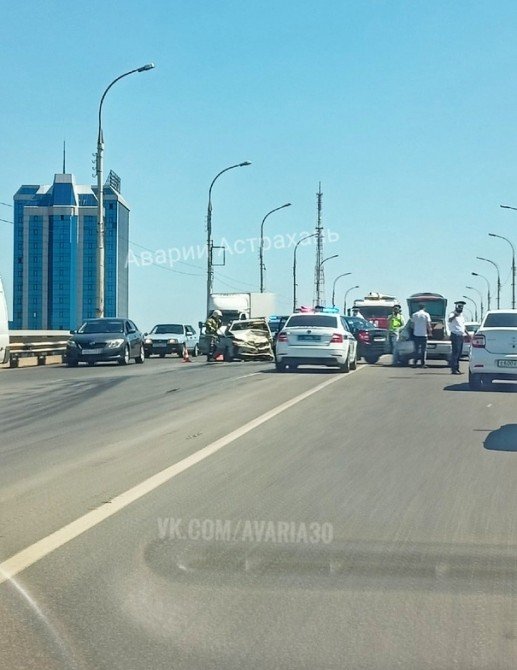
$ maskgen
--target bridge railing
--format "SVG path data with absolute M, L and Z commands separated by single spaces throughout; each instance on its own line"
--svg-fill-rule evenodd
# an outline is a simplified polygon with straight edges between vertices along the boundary
M 66 349 L 66 344 L 70 336 L 68 331 L 11 331 L 9 341 L 9 367 L 14 368 L 19 367 L 19 363 L 21 359 L 33 358 L 36 365 L 45 365 L 47 361 L 47 357 L 54 356 L 64 356 Z

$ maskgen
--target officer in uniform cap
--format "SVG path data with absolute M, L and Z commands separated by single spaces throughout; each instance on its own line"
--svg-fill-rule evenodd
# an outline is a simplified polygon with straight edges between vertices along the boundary
M 463 308 L 466 303 L 463 301 L 455 301 L 455 310 L 449 315 L 448 322 L 450 333 L 452 348 L 451 359 L 450 361 L 451 373 L 456 375 L 463 374 L 459 368 L 460 357 L 462 355 L 464 339 L 466 334 L 465 319 L 463 315 Z

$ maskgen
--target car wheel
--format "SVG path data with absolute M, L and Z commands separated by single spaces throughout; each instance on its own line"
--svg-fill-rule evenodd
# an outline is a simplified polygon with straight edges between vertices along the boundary
M 283 363 L 279 363 L 278 361 L 275 365 L 276 371 L 282 373 L 286 371 L 286 365 Z
M 229 350 L 228 348 L 224 350 L 223 356 L 223 360 L 226 362 L 233 362 L 233 355 L 231 355 L 230 348 Z
M 145 358 L 150 358 L 150 354 L 151 355 L 149 352 L 145 352 Z
M 78 367 L 78 361 L 67 361 L 66 364 L 67 367 L 74 368 Z
M 143 364 L 145 359 L 145 354 L 144 349 L 142 344 L 140 351 L 140 355 L 135 358 L 135 363 L 139 364 Z
M 166 354 L 162 353 L 158 355 L 161 357 L 159 358 L 163 358 L 166 356 L 164 355 Z
M 93 367 L 95 365 L 95 361 L 88 361 L 87 364 L 88 366 Z
M 339 365 L 339 371 L 342 373 L 348 373 L 350 370 L 350 353 L 349 356 L 347 358 L 345 363 L 341 365 Z
M 197 343 L 192 351 L 192 357 L 197 357 L 199 354 L 199 349 Z
M 350 365 L 350 369 L 352 370 L 356 370 L 357 368 L 357 356 L 351 361 Z
M 126 345 L 125 350 L 124 348 L 124 353 L 122 356 L 118 361 L 119 365 L 128 365 L 130 362 L 130 354 L 129 345 Z
M 370 364 L 375 364 L 378 362 L 379 358 L 379 356 L 369 354 L 364 356 L 366 362 Z

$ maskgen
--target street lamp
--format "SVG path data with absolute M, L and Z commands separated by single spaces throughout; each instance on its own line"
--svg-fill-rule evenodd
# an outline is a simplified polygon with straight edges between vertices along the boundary
M 350 287 L 350 288 L 346 290 L 344 298 L 344 312 L 343 312 L 346 316 L 346 311 L 347 297 L 350 291 L 360 288 L 359 285 L 355 285 L 357 286 Z
M 497 276 L 497 309 L 500 309 L 500 294 L 501 288 L 500 273 L 498 265 L 493 261 L 489 259 L 482 257 L 475 257 L 479 260 L 481 260 L 487 262 L 491 264 L 496 268 Z
M 207 316 L 210 308 L 210 294 L 212 293 L 213 281 L 212 254 L 213 245 L 212 240 L 212 204 L 211 197 L 212 189 L 217 179 L 224 173 L 230 170 L 237 168 L 251 165 L 251 161 L 245 161 L 238 164 L 232 165 L 220 171 L 213 179 L 209 188 L 207 215 L 207 285 L 206 306 Z
M 352 273 L 351 272 L 347 272 L 336 277 L 333 283 L 332 298 L 332 307 L 335 307 L 335 291 L 336 283 L 341 277 L 348 276 Z
M 264 236 L 263 232 L 264 228 L 264 224 L 267 218 L 273 213 L 281 209 L 291 206 L 291 203 L 288 203 L 276 208 L 267 213 L 264 217 L 261 224 L 260 237 L 260 250 L 259 254 L 260 274 L 260 292 L 263 293 L 264 291 L 264 273 L 265 267 L 263 261 L 263 256 Z
M 512 242 L 507 238 L 493 233 L 489 233 L 489 236 L 505 240 L 511 246 L 512 250 L 512 309 L 515 309 L 515 289 L 516 275 L 515 252 L 515 248 Z M 517 209 L 515 208 L 501 205 L 501 207 L 509 209 Z
M 482 293 L 477 288 L 470 286 L 466 286 L 467 289 L 475 291 L 479 296 L 480 300 L 480 317 L 482 320 L 484 313 L 484 309 Z
M 472 302 L 474 306 L 475 312 L 474 320 L 477 322 L 478 320 L 478 308 L 477 304 L 470 296 L 464 295 L 462 297 Z
M 297 260 L 297 248 L 303 241 L 317 236 L 318 233 L 314 233 L 303 237 L 297 242 L 294 249 L 293 260 L 293 312 L 297 311 L 296 310 L 297 304 L 297 280 L 296 276 Z
M 100 101 L 98 116 L 98 131 L 96 161 L 97 191 L 97 197 L 98 203 L 97 212 L 98 228 L 97 251 L 97 294 L 96 298 L 97 308 L 97 316 L 101 319 L 104 315 L 105 289 L 104 281 L 105 275 L 105 230 L 103 205 L 103 159 L 104 141 L 102 127 L 102 108 L 105 97 L 114 84 L 123 78 L 135 73 L 139 73 L 155 68 L 154 63 L 150 63 L 138 68 L 127 72 L 114 79 L 105 90 Z
M 487 284 L 487 310 L 490 311 L 491 306 L 491 302 L 490 285 L 489 281 L 485 276 L 475 272 L 470 273 L 474 276 L 479 277 L 485 280 Z

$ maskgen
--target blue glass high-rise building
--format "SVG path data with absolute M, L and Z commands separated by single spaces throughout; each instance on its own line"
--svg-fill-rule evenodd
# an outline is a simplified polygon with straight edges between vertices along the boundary
M 76 184 L 72 174 L 56 174 L 52 185 L 22 185 L 14 196 L 14 238 L 13 329 L 72 329 L 77 327 L 83 319 L 96 317 L 97 217 L 97 187 Z M 128 269 L 127 265 L 129 225 L 129 207 L 117 190 L 106 183 L 104 189 L 105 235 L 105 316 L 128 317 Z

